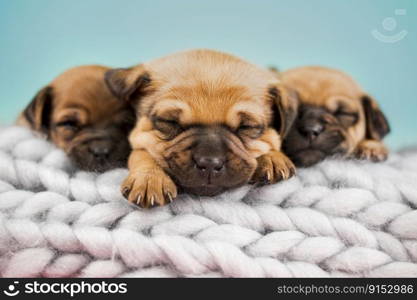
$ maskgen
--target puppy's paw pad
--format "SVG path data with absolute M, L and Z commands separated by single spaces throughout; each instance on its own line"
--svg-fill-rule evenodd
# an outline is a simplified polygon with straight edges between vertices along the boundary
M 258 158 L 258 166 L 252 178 L 251 183 L 257 183 L 262 185 L 275 183 L 284 180 L 288 179 L 295 174 L 295 167 L 290 159 L 280 152 L 271 152 Z
M 158 205 L 162 206 L 173 201 L 177 195 L 177 190 L 176 186 L 169 176 L 162 171 L 158 172 L 140 173 L 131 173 L 122 185 L 121 190 L 123 195 L 129 202 L 145 208 L 152 207 Z
M 378 162 L 385 161 L 388 157 L 388 149 L 381 143 L 377 141 L 365 141 L 359 145 L 355 153 L 355 157 L 362 160 L 369 160 L 374 162 Z

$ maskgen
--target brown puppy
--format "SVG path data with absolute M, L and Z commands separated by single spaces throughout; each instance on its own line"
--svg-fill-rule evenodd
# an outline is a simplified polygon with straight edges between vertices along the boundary
M 351 156 L 361 159 L 368 159 L 374 161 L 381 161 L 387 159 L 388 151 L 381 141 L 390 130 L 387 120 L 375 101 L 362 90 L 360 86 L 347 75 L 337 70 L 321 67 L 302 67 L 283 72 L 280 76 L 284 83 L 297 91 L 300 102 L 298 117 L 293 126 L 283 145 L 285 152 L 298 166 L 310 166 L 331 155 Z
M 127 137 L 135 122 L 134 110 L 126 103 L 114 97 L 104 82 L 104 75 L 108 68 L 101 66 L 83 66 L 71 69 L 65 72 L 52 81 L 49 85 L 40 90 L 19 118 L 18 124 L 27 126 L 41 133 L 54 143 L 65 151 L 78 167 L 85 170 L 102 172 L 114 167 L 122 167 L 126 164 L 130 149 Z
M 156 204 L 162 205 L 176 197 L 178 187 L 189 193 L 211 196 L 244 184 L 252 180 L 256 182 L 264 181 L 270 183 L 289 178 L 294 172 L 294 165 L 281 151 L 281 138 L 290 126 L 296 112 L 296 102 L 282 85 L 273 73 L 230 55 L 208 50 L 193 50 L 172 55 L 128 69 L 116 69 L 107 73 L 106 78 L 109 86 L 114 93 L 127 101 L 136 102 L 139 116 L 135 129 L 131 133 L 130 140 L 133 151 L 129 160 L 130 173 L 121 190 L 130 202 L 146 207 Z

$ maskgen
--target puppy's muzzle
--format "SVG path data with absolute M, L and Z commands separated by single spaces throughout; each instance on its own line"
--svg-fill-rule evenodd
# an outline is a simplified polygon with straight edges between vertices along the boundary
M 335 146 L 342 142 L 344 138 L 340 133 L 341 128 L 336 119 L 331 114 L 320 108 L 311 108 L 306 112 L 302 113 L 300 118 L 295 125 L 299 135 L 311 146 L 321 148 L 320 146 L 330 147 Z
M 130 148 L 127 139 L 113 132 L 109 128 L 108 132 L 95 132 L 91 131 L 85 134 L 79 136 L 74 139 L 68 153 L 78 167 L 85 170 L 103 172 L 116 167 L 121 167 L 125 165 Z
M 215 184 L 217 180 L 225 174 L 226 168 L 225 164 L 226 160 L 226 150 L 223 142 L 219 136 L 213 135 L 203 135 L 197 142 L 195 148 L 191 151 L 193 152 L 192 157 L 194 163 L 194 167 L 197 171 L 198 176 L 204 180 L 206 180 L 208 184 Z
M 220 193 L 228 189 L 239 186 L 248 182 L 256 167 L 256 159 L 252 157 L 245 149 L 243 143 L 229 130 L 220 126 L 212 126 L 208 127 L 200 126 L 192 129 L 187 133 L 182 136 L 178 136 L 171 146 L 165 151 L 166 159 L 168 166 L 166 170 L 172 177 L 177 184 L 189 193 L 206 196 L 212 196 Z
M 333 115 L 320 107 L 309 107 L 308 109 L 302 110 L 289 135 L 284 142 L 283 147 L 287 154 L 297 166 L 308 167 L 320 161 L 330 155 L 342 154 L 346 152 L 344 144 L 346 137 L 344 131 L 346 130 L 341 126 Z
M 325 126 L 324 122 L 320 121 L 321 120 L 317 118 L 314 118 L 303 121 L 298 127 L 298 129 L 301 135 L 306 138 L 311 142 L 313 141 L 320 136 L 320 134 L 324 132 L 325 130 Z
M 95 159 L 99 161 L 103 161 L 109 159 L 111 152 L 112 154 L 113 148 L 113 141 L 108 138 L 104 139 L 95 139 L 91 140 L 87 143 L 87 147 L 88 151 L 94 158 Z

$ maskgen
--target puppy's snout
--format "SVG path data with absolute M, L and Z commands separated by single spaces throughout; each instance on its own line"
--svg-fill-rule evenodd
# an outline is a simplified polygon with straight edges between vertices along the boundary
M 200 171 L 207 172 L 220 172 L 224 167 L 224 161 L 225 163 L 224 157 L 223 157 L 219 155 L 206 155 L 194 154 L 193 157 L 196 166 Z
M 304 122 L 299 126 L 299 130 L 300 134 L 312 141 L 313 140 L 317 138 L 325 129 L 325 125 L 323 123 L 318 120 L 309 120 Z
M 222 175 L 225 171 L 226 154 L 226 150 L 220 137 L 213 135 L 204 135 L 197 144 L 193 150 L 192 158 L 194 162 L 195 167 L 198 171 L 200 176 L 210 178 L 214 176 L 218 176 Z
M 103 159 L 108 159 L 110 155 L 112 150 L 111 147 L 111 142 L 106 140 L 95 140 L 91 142 L 90 142 L 88 146 L 88 151 L 93 155 L 95 159 L 100 159 L 105 160 Z
M 188 140 L 184 139 L 179 143 L 178 148 L 167 156 L 166 160 L 169 167 L 166 169 L 179 185 L 186 191 L 192 194 L 203 196 L 213 196 L 222 192 L 227 189 L 239 186 L 248 182 L 256 167 L 256 159 L 250 160 L 251 157 L 244 156 L 243 150 L 244 145 L 239 143 L 239 139 L 232 134 L 229 128 L 225 128 L 217 126 L 197 127 L 193 128 Z

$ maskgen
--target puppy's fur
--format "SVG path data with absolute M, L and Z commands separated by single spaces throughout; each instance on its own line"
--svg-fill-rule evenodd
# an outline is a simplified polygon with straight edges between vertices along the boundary
M 388 151 L 382 142 L 383 137 L 390 132 L 388 121 L 373 98 L 365 93 L 355 81 L 347 75 L 337 70 L 321 67 L 302 67 L 283 72 L 280 77 L 284 83 L 297 91 L 300 102 L 298 117 L 284 143 L 284 150 L 297 166 L 310 166 L 331 155 L 351 156 L 361 159 L 368 159 L 374 161 L 381 161 L 387 159 Z
M 130 174 L 123 184 L 122 191 L 129 201 L 147 208 L 156 204 L 162 205 L 176 197 L 178 188 L 190 193 L 209 196 L 218 194 L 227 189 L 239 186 L 250 181 L 270 183 L 289 178 L 294 172 L 294 167 L 291 161 L 280 151 L 282 138 L 290 127 L 296 113 L 297 103 L 290 92 L 283 86 L 272 72 L 255 66 L 228 54 L 207 50 L 194 50 L 175 54 L 128 69 L 115 69 L 106 74 L 107 83 L 112 91 L 119 97 L 136 104 L 139 117 L 136 126 L 130 136 L 130 140 L 133 151 L 129 160 Z
M 39 132 L 65 151 L 78 167 L 85 170 L 101 172 L 114 167 L 121 167 L 126 165 L 130 149 L 127 137 L 135 122 L 134 110 L 126 103 L 121 101 L 112 94 L 104 82 L 104 75 L 108 68 L 101 66 L 83 66 L 71 69 L 65 72 L 52 81 L 49 85 L 40 90 L 20 116 L 18 124 L 27 126 Z

